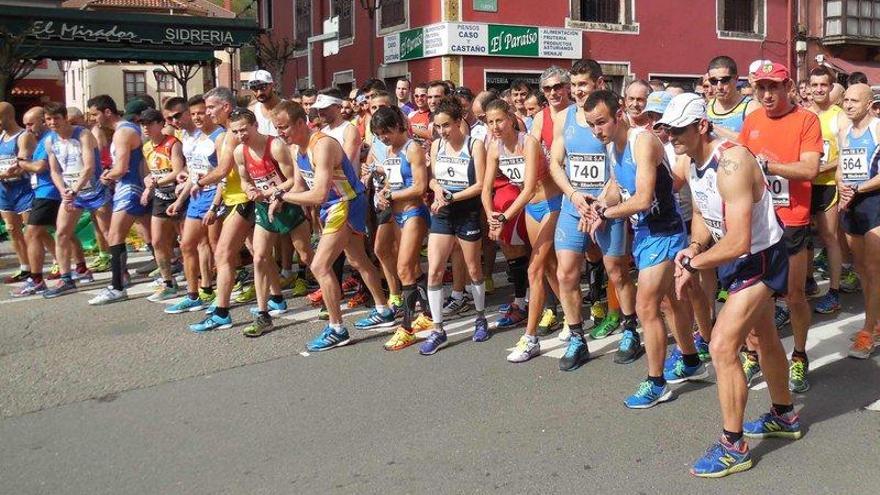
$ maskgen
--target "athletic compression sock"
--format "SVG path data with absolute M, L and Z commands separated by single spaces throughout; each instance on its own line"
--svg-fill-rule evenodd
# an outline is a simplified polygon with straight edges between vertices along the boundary
M 528 286 L 528 274 L 527 272 L 529 259 L 527 255 L 510 260 L 508 263 L 513 281 L 514 291 L 514 297 L 520 300 L 524 300 Z
M 472 294 L 473 296 L 475 309 L 478 317 L 483 319 L 485 316 L 485 296 L 486 292 L 485 285 L 485 279 L 478 281 L 474 281 L 472 285 Z
M 429 286 L 427 289 L 427 297 L 433 318 L 434 326 L 437 331 L 443 332 L 443 316 L 442 312 L 443 300 L 443 289 L 442 284 L 438 286 Z
M 123 276 L 124 266 L 123 255 L 126 249 L 125 243 L 111 246 L 109 248 L 111 258 L 110 262 L 112 274 L 111 281 L 112 288 L 116 290 L 123 290 Z
M 426 317 L 431 318 L 432 314 L 428 298 L 427 283 L 427 277 L 424 273 L 419 276 L 416 282 L 416 286 L 418 294 L 419 301 L 421 305 L 422 312 Z
M 402 326 L 404 330 L 411 331 L 415 313 L 415 306 L 419 297 L 416 285 L 412 284 L 402 286 L 402 299 L 403 313 Z

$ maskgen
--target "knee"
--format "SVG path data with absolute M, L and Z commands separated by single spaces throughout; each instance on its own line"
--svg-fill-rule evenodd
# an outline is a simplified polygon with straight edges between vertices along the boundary
M 806 303 L 807 300 L 804 285 L 803 283 L 799 284 L 789 284 L 786 299 L 789 304 L 793 304 Z M 795 285 L 794 287 L 791 285 Z
M 203 243 L 190 238 L 185 238 L 181 240 L 180 246 L 181 252 L 187 255 L 193 255 L 198 253 L 199 249 L 203 249 Z
M 545 273 L 545 268 L 544 263 L 540 262 L 540 260 L 534 260 L 528 267 L 527 273 L 530 284 L 542 283 L 543 278 Z
M 483 271 L 481 266 L 479 263 L 475 263 L 474 266 L 468 266 L 467 269 L 470 280 L 475 281 L 481 280 L 483 277 Z
M 653 319 L 659 317 L 659 306 L 658 302 L 653 300 L 650 298 L 637 298 L 636 305 L 636 311 L 640 319 Z
M 445 270 L 443 266 L 429 266 L 428 275 L 428 281 L 430 285 L 437 285 L 442 284 Z
M 717 336 L 709 343 L 709 349 L 713 362 L 721 364 L 729 364 L 738 361 L 738 357 L 737 354 L 739 346 L 730 339 L 717 338 Z
M 563 287 L 570 288 L 578 284 L 580 280 L 580 275 L 577 270 L 566 269 L 563 265 L 559 265 L 557 272 L 557 277 L 559 284 Z
M 318 259 L 314 259 L 310 265 L 310 270 L 316 278 L 322 278 L 332 276 L 332 264 L 328 263 L 320 263 Z

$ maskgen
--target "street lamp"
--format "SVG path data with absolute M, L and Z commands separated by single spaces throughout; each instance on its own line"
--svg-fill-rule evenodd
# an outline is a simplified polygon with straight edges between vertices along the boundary
M 229 79 L 230 77 L 229 86 L 233 93 L 233 94 L 237 94 L 238 90 L 238 85 L 234 79 L 234 63 L 233 56 L 235 52 L 236 48 L 231 46 L 228 46 L 224 48 L 229 57 Z
M 370 69 L 369 79 L 375 77 L 375 51 L 374 47 L 375 29 L 375 13 L 381 8 L 382 0 L 359 0 L 359 4 L 361 8 L 366 10 L 370 21 L 369 32 Z
M 160 105 L 162 104 L 161 97 L 161 88 L 162 80 L 167 76 L 167 72 L 161 68 L 157 67 L 152 70 L 156 83 L 157 97 L 157 104 Z

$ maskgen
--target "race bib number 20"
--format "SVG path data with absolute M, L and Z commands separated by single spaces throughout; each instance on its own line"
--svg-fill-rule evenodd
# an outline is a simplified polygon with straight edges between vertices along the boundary
M 789 180 L 783 177 L 770 175 L 767 178 L 774 206 L 779 206 L 786 207 L 790 206 L 790 189 Z

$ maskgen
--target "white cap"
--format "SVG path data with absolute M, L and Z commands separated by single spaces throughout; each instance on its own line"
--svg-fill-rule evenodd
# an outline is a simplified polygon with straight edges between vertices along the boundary
M 333 105 L 342 105 L 343 101 L 341 99 L 331 96 L 323 94 L 319 94 L 317 97 L 315 102 L 311 107 L 319 110 L 327 108 Z
M 252 73 L 247 85 L 262 84 L 272 84 L 274 81 L 271 73 L 265 70 L 257 70 Z
M 761 67 L 765 65 L 772 64 L 772 61 L 768 60 L 760 60 L 760 59 L 752 62 L 749 67 L 749 74 L 756 73 Z
M 703 98 L 696 94 L 692 93 L 682 93 L 672 98 L 662 116 L 660 120 L 655 123 L 654 127 L 667 126 L 679 128 L 684 127 L 694 122 L 707 118 L 706 104 Z

